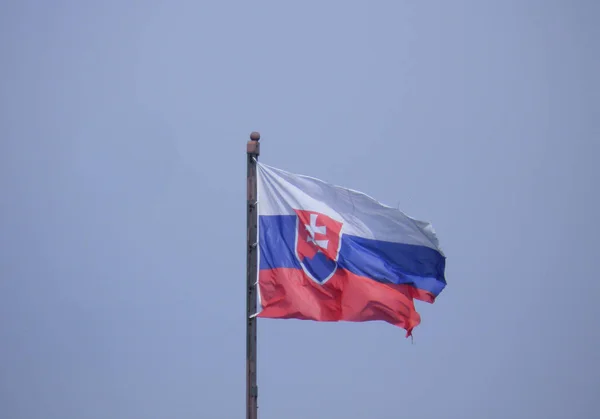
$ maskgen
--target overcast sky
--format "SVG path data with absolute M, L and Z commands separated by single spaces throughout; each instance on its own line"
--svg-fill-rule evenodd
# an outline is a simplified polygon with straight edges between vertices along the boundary
M 251 130 L 262 132 L 262 162 L 362 191 L 417 218 L 432 222 L 447 257 L 447 287 L 435 304 L 416 303 L 423 320 L 410 341 L 404 331 L 382 322 L 326 324 L 306 321 L 261 319 L 258 323 L 259 418 L 264 419 L 510 418 L 589 419 L 595 415 L 600 381 L 600 284 L 598 275 L 600 116 L 600 3 L 592 0 L 430 1 L 245 1 L 3 0 L 0 5 L 0 417 L 4 419 L 225 419 L 245 417 L 245 146 Z

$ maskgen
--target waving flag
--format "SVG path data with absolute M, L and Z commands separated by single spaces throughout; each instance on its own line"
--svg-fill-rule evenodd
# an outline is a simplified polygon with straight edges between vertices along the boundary
M 429 223 L 411 218 L 398 210 L 381 204 L 363 193 L 332 185 L 317 179 L 290 173 L 258 163 L 259 269 L 258 279 L 259 317 L 308 319 L 319 321 L 361 321 L 381 320 L 405 328 L 408 337 L 421 320 L 412 300 L 417 299 L 432 303 L 446 285 L 444 276 L 445 258 L 433 229 Z

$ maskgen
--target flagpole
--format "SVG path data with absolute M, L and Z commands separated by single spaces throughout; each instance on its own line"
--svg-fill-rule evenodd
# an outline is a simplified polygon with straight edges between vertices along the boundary
M 258 393 L 256 368 L 257 364 L 257 319 L 253 316 L 257 310 L 256 286 L 257 276 L 257 248 L 258 244 L 257 231 L 258 216 L 257 211 L 257 160 L 260 153 L 260 134 L 253 131 L 247 144 L 247 281 L 246 346 L 246 419 L 258 419 L 258 407 L 257 403 Z

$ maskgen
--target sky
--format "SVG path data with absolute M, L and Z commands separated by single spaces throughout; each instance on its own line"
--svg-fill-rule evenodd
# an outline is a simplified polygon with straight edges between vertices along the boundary
M 416 302 L 423 321 L 410 341 L 402 330 L 382 322 L 341 323 L 264 319 L 258 321 L 259 418 L 349 418 L 502 418 L 589 419 L 595 415 L 600 378 L 600 285 L 597 271 L 600 201 L 598 193 L 600 144 L 600 4 L 592 0 L 418 1 L 240 1 L 6 0 L 0 3 L 0 413 L 2 419 L 211 419 L 245 417 L 246 141 L 251 130 L 262 132 L 260 162 L 364 192 L 434 226 L 447 259 L 447 286 L 434 305 Z

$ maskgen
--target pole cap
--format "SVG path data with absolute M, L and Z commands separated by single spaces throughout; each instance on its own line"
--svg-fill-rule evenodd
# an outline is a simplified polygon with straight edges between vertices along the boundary
M 260 133 L 256 131 L 253 131 L 250 135 L 250 139 L 253 141 L 259 141 L 260 139 Z

